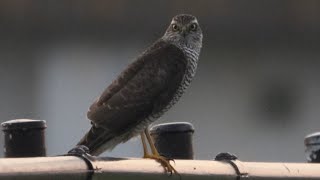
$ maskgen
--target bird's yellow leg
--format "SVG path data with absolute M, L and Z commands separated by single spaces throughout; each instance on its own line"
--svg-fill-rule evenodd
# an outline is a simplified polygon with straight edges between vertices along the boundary
M 152 153 L 151 155 L 149 154 L 144 154 L 144 158 L 147 158 L 154 159 L 161 163 L 165 170 L 171 174 L 173 173 L 178 174 L 179 174 L 170 163 L 170 159 L 167 158 L 160 155 L 157 150 L 151 137 L 149 133 L 148 128 L 146 128 L 144 132 L 144 134 L 145 134 L 151 149 Z M 142 143 L 143 141 L 145 144 L 145 140 L 143 136 L 141 135 L 142 139 Z
M 145 134 L 149 143 L 151 150 L 153 155 L 160 156 L 160 155 L 157 150 L 152 139 L 152 137 L 151 137 L 149 132 L 148 129 L 145 129 Z
M 149 156 L 148 151 L 147 145 L 146 142 L 144 133 L 142 133 L 140 134 L 143 147 L 143 149 L 144 153 L 143 158 L 147 158 Z

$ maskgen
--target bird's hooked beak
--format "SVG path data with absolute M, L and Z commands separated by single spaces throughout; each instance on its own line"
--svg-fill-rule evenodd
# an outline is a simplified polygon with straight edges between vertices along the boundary
M 183 27 L 181 31 L 182 36 L 185 38 L 187 34 L 187 28 L 185 27 Z

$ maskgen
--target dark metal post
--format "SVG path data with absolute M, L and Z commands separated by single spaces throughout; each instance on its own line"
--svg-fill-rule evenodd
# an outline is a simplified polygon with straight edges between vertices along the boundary
M 320 132 L 317 132 L 306 136 L 304 141 L 306 148 L 305 153 L 306 151 L 306 155 L 308 162 L 313 163 L 320 163 Z
M 192 159 L 194 158 L 192 138 L 194 132 L 194 128 L 192 124 L 185 122 L 173 122 L 175 123 L 170 123 L 160 124 L 152 127 L 150 131 L 150 133 L 153 139 L 154 139 L 155 145 L 160 154 L 168 158 L 177 159 Z
M 46 156 L 45 139 L 45 135 L 46 121 L 42 120 L 19 119 L 7 121 L 1 124 L 4 135 L 4 139 L 5 143 L 4 147 L 5 157 L 29 157 Z

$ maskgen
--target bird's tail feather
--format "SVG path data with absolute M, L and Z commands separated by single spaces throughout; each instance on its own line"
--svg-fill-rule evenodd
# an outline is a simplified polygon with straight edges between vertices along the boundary
M 113 149 L 116 144 L 113 142 L 111 141 L 114 141 L 114 136 L 111 132 L 106 129 L 93 126 L 91 128 L 85 135 L 78 143 L 77 145 L 83 145 L 89 148 L 89 153 L 96 156 L 108 149 Z

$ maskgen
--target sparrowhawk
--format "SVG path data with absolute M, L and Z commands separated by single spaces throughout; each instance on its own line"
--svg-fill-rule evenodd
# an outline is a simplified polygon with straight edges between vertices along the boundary
M 115 79 L 106 89 L 102 94 L 90 107 L 87 116 L 91 121 L 92 127 L 77 145 L 83 145 L 89 148 L 90 155 L 98 155 L 107 150 L 113 149 L 117 144 L 126 142 L 131 138 L 140 134 L 141 136 L 144 149 L 144 157 L 155 159 L 161 162 L 169 172 L 176 172 L 175 170 L 165 158 L 160 156 L 155 147 L 148 131 L 148 126 L 162 115 L 176 103 L 189 85 L 195 74 L 198 62 L 199 55 L 202 45 L 202 31 L 195 16 L 184 14 L 174 16 L 164 35 L 148 48 Z M 153 154 L 147 152 L 145 137 L 146 136 Z

